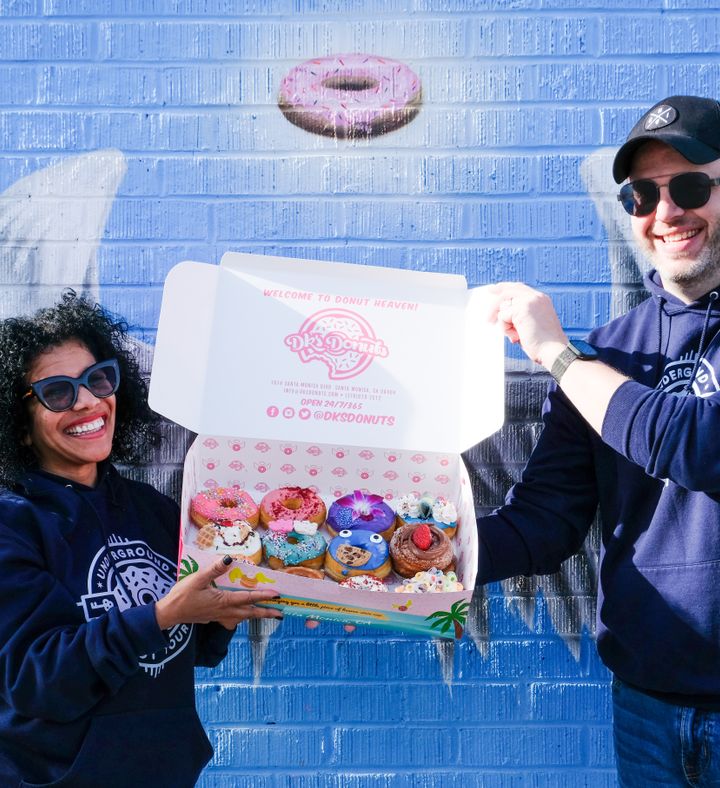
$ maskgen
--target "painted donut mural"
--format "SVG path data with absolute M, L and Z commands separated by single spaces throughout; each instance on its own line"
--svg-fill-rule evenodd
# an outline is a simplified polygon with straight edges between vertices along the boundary
M 409 123 L 418 114 L 422 100 L 421 79 L 406 65 L 393 59 L 366 54 L 341 54 L 311 59 L 292 68 L 282 81 L 279 89 L 278 104 L 285 117 L 292 123 L 312 133 L 339 138 L 369 137 L 386 133 Z

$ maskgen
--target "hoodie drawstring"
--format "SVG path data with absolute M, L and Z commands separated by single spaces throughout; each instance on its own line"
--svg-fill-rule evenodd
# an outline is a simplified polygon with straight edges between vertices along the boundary
M 705 339 L 712 309 L 714 302 L 718 299 L 719 295 L 717 291 L 712 291 L 709 295 L 709 299 L 702 330 L 696 358 L 692 370 L 691 374 L 683 390 L 685 396 L 691 394 L 693 385 L 705 346 Z

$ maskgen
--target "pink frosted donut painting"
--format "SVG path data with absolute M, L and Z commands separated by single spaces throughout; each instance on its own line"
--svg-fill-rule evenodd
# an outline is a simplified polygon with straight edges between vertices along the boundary
M 418 113 L 422 99 L 421 79 L 406 65 L 393 59 L 364 54 L 345 54 L 312 59 L 292 68 L 280 85 L 278 105 L 290 122 L 312 133 L 339 138 L 370 137 L 388 132 L 407 124 Z

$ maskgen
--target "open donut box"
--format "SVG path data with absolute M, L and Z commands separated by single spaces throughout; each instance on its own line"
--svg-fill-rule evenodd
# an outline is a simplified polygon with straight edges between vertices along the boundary
M 165 282 L 150 387 L 150 405 L 155 411 L 197 433 L 184 462 L 179 577 L 217 560 L 218 553 L 198 548 L 193 541 L 197 528 L 189 518 L 190 502 L 197 492 L 216 486 L 240 485 L 259 503 L 266 491 L 285 486 L 312 487 L 329 507 L 334 500 L 357 489 L 382 495 L 387 501 L 409 494 L 443 496 L 456 505 L 459 525 L 453 541 L 456 570 L 463 592 L 397 594 L 401 579 L 391 573 L 388 593 L 346 589 L 330 579 L 309 579 L 238 561 L 216 583 L 226 589 L 271 588 L 282 596 L 271 604 L 287 614 L 452 638 L 461 637 L 476 578 L 478 546 L 472 492 L 460 453 L 501 427 L 504 411 L 503 335 L 486 320 L 488 289 L 468 287 L 463 276 L 226 252 L 219 265 L 184 261 L 170 271 Z

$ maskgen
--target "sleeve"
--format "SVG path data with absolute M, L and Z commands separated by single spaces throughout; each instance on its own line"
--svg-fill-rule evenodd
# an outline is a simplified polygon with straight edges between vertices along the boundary
M 630 380 L 619 387 L 610 401 L 602 427 L 602 437 L 605 442 L 632 462 L 644 468 L 646 473 L 654 478 L 668 479 L 688 490 L 717 494 L 720 490 L 720 452 L 717 448 L 717 436 L 720 432 L 720 393 L 704 398 L 658 391 Z
M 561 563 L 580 549 L 595 515 L 598 498 L 591 437 L 586 423 L 559 389 L 552 388 L 543 409 L 543 430 L 519 481 L 511 488 L 502 507 L 489 515 L 478 519 L 479 549 L 479 584 L 519 575 L 548 574 L 559 570 Z
M 0 694 L 21 715 L 60 722 L 77 719 L 106 697 L 115 694 L 129 678 L 139 671 L 139 657 L 165 647 L 168 643 L 156 623 L 153 604 L 123 610 L 114 608 L 87 622 L 80 622 L 77 604 L 68 591 L 47 569 L 40 550 L 28 540 L 20 536 L 34 515 L 27 511 L 11 525 L 0 520 Z
M 196 656 L 195 665 L 202 667 L 216 667 L 227 655 L 229 645 L 237 629 L 228 630 L 218 623 L 212 622 L 198 627 Z
M 236 630 L 229 631 L 218 623 L 212 622 L 204 625 L 196 625 L 196 648 L 195 665 L 199 667 L 214 667 L 222 661 L 227 654 L 229 644 Z M 160 508 L 157 515 L 160 522 L 175 546 L 176 556 L 179 549 L 180 509 L 175 501 L 150 487 L 147 492 L 157 503 Z

